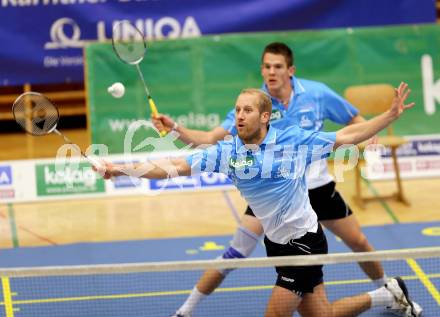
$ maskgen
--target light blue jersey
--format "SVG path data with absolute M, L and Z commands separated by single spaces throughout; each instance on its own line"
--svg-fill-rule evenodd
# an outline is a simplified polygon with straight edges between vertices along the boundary
M 296 126 L 292 126 L 282 130 L 271 127 L 262 143 L 251 150 L 245 146 L 237 135 L 229 141 L 222 141 L 202 151 L 187 157 L 187 161 L 191 166 L 193 175 L 205 171 L 222 173 L 230 177 L 262 224 L 265 234 L 271 241 L 282 244 L 286 243 L 291 239 L 299 238 L 309 231 L 315 232 L 317 228 L 317 217 L 310 204 L 308 194 L 305 177 L 305 169 L 311 162 L 328 156 L 334 144 L 336 137 L 336 133 L 330 132 L 307 131 Z
M 271 126 L 283 130 L 292 126 L 297 126 L 303 129 L 315 131 L 322 131 L 324 120 L 327 119 L 339 124 L 347 125 L 359 112 L 357 109 L 323 83 L 293 77 L 291 83 L 294 92 L 287 107 L 281 104 L 279 100 L 271 97 L 272 103 Z M 313 163 L 307 176 L 308 189 L 311 189 L 322 186 L 328 183 L 333 179 L 328 172 L 326 159 Z M 235 108 L 228 114 L 221 126 L 233 135 L 237 134 L 235 123 Z M 264 84 L 262 89 L 267 92 L 267 88 Z

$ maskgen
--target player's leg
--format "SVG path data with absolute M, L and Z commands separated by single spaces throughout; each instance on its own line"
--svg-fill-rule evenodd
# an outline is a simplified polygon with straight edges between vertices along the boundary
M 321 317 L 332 316 L 332 310 L 331 305 L 327 298 L 325 291 L 324 285 L 325 284 L 321 283 L 315 287 L 312 293 L 305 294 L 301 303 L 298 308 L 298 311 L 302 317 Z
M 320 221 L 323 225 L 337 236 L 341 238 L 348 247 L 355 252 L 367 252 L 374 251 L 374 249 L 368 241 L 361 229 L 354 215 L 351 215 L 344 218 L 332 220 L 326 220 Z M 370 262 L 360 262 L 359 265 L 366 274 L 378 287 L 384 285 L 386 282 L 386 277 L 381 263 L 376 261 Z
M 263 232 L 263 229 L 259 221 L 255 216 L 250 208 L 248 207 L 240 222 L 240 226 L 236 231 L 231 242 L 230 247 L 226 250 L 222 256 L 222 258 L 228 259 L 237 258 L 244 258 L 249 256 L 254 250 Z M 205 271 L 182 306 L 177 311 L 176 316 L 190 316 L 195 308 L 204 298 L 210 294 L 221 284 L 224 279 L 232 270 L 217 270 L 213 269 Z
M 267 306 L 265 316 L 275 317 L 286 316 L 291 317 L 293 313 L 300 305 L 302 298 L 313 292 L 316 286 L 323 283 L 323 276 L 322 265 L 314 266 L 276 267 L 278 277 L 270 299 Z M 304 255 L 313 254 L 323 254 L 327 253 L 327 241 L 320 225 L 319 224 L 316 232 L 308 232 L 303 236 L 297 239 L 292 239 L 286 244 L 278 244 L 271 241 L 266 237 L 264 240 L 268 257 L 279 256 Z
M 252 214 L 251 216 L 248 211 L 250 210 L 249 206 L 241 221 L 240 226 L 235 233 L 229 247 L 222 256 L 224 259 L 241 258 L 248 257 L 254 250 L 263 231 L 260 221 Z M 207 295 L 211 294 L 221 283 L 225 277 L 229 274 L 231 270 L 224 270 L 220 271 L 216 270 L 207 270 L 200 279 L 197 285 L 197 289 L 204 294 Z
M 414 310 L 405 285 L 400 278 L 391 278 L 387 285 L 370 292 L 340 299 L 329 304 L 323 282 L 314 288 L 313 293 L 308 293 L 304 295 L 303 299 L 298 308 L 298 310 L 303 317 L 340 317 L 357 316 L 373 307 L 383 306 L 393 309 L 393 313 L 399 316 L 409 317 L 414 316 L 420 316 L 421 312 L 417 313 Z
M 272 291 L 272 293 L 266 308 L 265 317 L 282 317 L 286 316 L 291 317 L 293 312 L 295 311 L 301 302 L 302 297 L 291 291 L 283 287 L 275 286 Z
M 242 218 L 240 224 L 235 233 L 229 247 L 222 256 L 223 259 L 245 258 L 249 256 L 254 250 L 263 232 L 263 229 L 259 220 L 255 216 L 249 206 L 248 206 L 245 213 Z M 208 295 L 216 289 L 231 270 L 223 270 L 219 271 L 215 270 L 207 270 L 197 284 L 197 288 L 204 294 Z
M 350 208 L 336 189 L 334 181 L 314 189 L 309 190 L 310 202 L 318 217 L 318 221 L 337 236 L 341 238 L 347 246 L 355 252 L 365 252 L 374 251 L 374 249 L 368 241 L 366 237 L 361 230 L 360 226 Z M 386 278 L 381 262 L 367 262 L 359 263 L 361 268 L 377 287 L 383 286 L 386 282 Z

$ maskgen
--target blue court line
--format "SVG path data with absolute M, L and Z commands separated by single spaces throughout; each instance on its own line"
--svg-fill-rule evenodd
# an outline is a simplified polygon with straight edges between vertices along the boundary
M 179 306 L 195 280 L 188 279 L 184 282 L 178 279 L 162 291 L 143 285 L 142 289 L 131 288 L 124 289 L 124 283 L 118 284 L 120 278 L 116 277 L 116 282 L 110 281 L 110 285 L 114 285 L 115 289 L 109 293 L 98 291 L 103 284 L 98 280 L 97 289 L 81 288 L 82 282 L 68 284 L 79 288 L 66 290 L 65 283 L 58 286 L 45 282 L 39 299 L 26 285 L 36 285 L 35 281 L 28 284 L 13 278 L 10 279 L 11 287 L 9 294 L 0 305 L 0 316 L 4 316 L 5 308 L 21 310 L 11 312 L 17 316 L 30 317 L 37 311 L 47 309 L 46 317 L 59 317 L 58 313 L 64 309 L 68 312 L 91 312 L 83 317 L 93 316 L 94 308 L 105 305 L 110 317 L 124 316 L 116 312 L 119 306 L 126 308 L 128 317 L 137 316 L 130 311 L 130 301 L 138 297 L 145 298 L 141 305 L 151 305 L 147 298 L 154 298 L 154 304 L 167 309 Z M 31 265 L 58 264 L 68 265 L 74 259 L 85 264 L 89 261 L 104 263 L 111 259 L 111 263 L 162 260 L 188 260 L 192 257 L 185 254 L 185 248 L 203 245 L 206 240 L 212 240 L 219 244 L 227 244 L 231 236 L 219 236 L 178 239 L 163 239 L 139 241 L 83 244 L 0 250 L 2 260 L 9 260 L 11 256 L 15 257 L 16 263 Z M 440 222 L 435 223 L 397 224 L 363 228 L 370 239 L 382 249 L 438 245 L 439 236 L 423 235 L 422 231 L 428 227 L 440 227 Z M 416 300 L 430 311 L 426 316 L 439 316 L 437 300 L 426 286 L 426 281 L 430 282 L 432 286 L 439 285 L 440 277 L 437 266 L 424 266 L 422 271 L 417 272 L 403 260 L 397 268 L 389 267 L 394 274 L 401 275 L 410 283 L 417 283 Z M 349 295 L 355 292 L 369 290 L 370 281 L 364 278 L 361 271 L 354 265 L 357 273 L 351 276 L 351 280 L 341 280 L 337 271 L 334 279 L 326 285 L 337 287 L 328 295 L 335 297 L 345 291 Z M 268 292 L 272 287 L 271 281 L 262 281 L 260 275 L 260 285 L 242 286 L 226 282 L 216 295 L 229 294 L 234 298 L 248 298 L 254 294 L 262 301 L 258 291 Z M 329 246 L 332 251 L 343 252 L 346 247 L 329 234 Z M 198 254 L 191 259 L 211 259 L 222 251 L 211 251 Z M 62 305 L 82 303 L 80 308 L 70 308 Z M 264 256 L 264 248 L 258 247 L 255 254 Z M 376 316 L 378 312 L 373 311 L 364 316 Z M 265 307 L 255 307 L 254 310 L 262 311 Z M 422 268 L 423 261 L 418 261 L 417 265 Z M 209 310 L 209 304 L 200 308 Z M 214 313 L 212 317 L 218 317 L 223 315 Z M 119 299 L 124 299 L 128 302 L 120 303 Z M 222 296 L 214 300 L 222 301 Z M 412 290 L 416 285 L 409 285 Z M 236 275 L 239 280 L 244 277 Z M 342 267 L 343 273 L 348 271 Z M 252 291 L 247 295 L 246 291 Z
M 29 267 L 42 266 L 65 265 L 110 264 L 123 263 L 133 263 L 163 261 L 195 260 L 212 259 L 222 254 L 223 250 L 204 251 L 200 249 L 207 242 L 213 242 L 218 245 L 229 246 L 231 235 L 220 235 L 218 236 L 210 236 L 166 239 L 157 239 L 122 241 L 81 243 L 32 247 L 8 248 L 0 249 L 0 267 L 18 267 L 25 266 Z M 371 243 L 379 250 L 439 246 L 440 235 L 428 235 L 421 233 L 428 228 L 440 228 L 440 222 L 429 222 L 425 223 L 405 223 L 363 227 L 363 231 Z M 330 232 L 326 231 L 330 252 L 351 252 L 346 246 L 335 238 Z M 257 257 L 266 257 L 264 248 L 259 244 L 252 256 Z M 193 254 L 186 253 L 190 249 L 199 251 Z
M 440 293 L 433 283 L 432 283 L 428 274 L 426 274 L 419 264 L 418 264 L 416 260 L 412 259 L 407 259 L 406 261 L 408 265 L 416 275 L 417 277 L 424 286 L 435 301 L 440 307 Z M 385 201 L 384 199 L 380 199 L 381 204 L 392 219 L 395 224 L 401 223 L 398 218 L 391 208 Z M 363 178 L 365 182 L 368 186 L 371 191 L 376 197 L 379 196 L 377 190 L 373 186 L 368 180 Z
M 233 215 L 234 219 L 235 219 L 237 224 L 240 224 L 241 220 L 238 212 L 231 200 L 227 191 L 225 190 L 222 191 L 223 195 L 223 196 L 227 204 Z

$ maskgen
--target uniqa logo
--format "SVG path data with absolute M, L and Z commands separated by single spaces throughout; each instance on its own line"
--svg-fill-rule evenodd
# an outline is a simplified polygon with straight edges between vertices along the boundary
M 247 157 L 241 160 L 237 160 L 232 158 L 231 157 L 229 162 L 230 166 L 236 168 L 236 169 L 246 167 L 250 167 L 252 166 L 254 162 L 253 157 Z
M 77 23 L 73 19 L 67 18 L 60 18 L 54 22 L 51 28 L 50 32 L 51 42 L 45 43 L 45 49 L 73 48 L 80 48 L 84 46 L 84 42 L 80 40 L 81 35 L 81 31 Z M 67 26 L 71 28 L 72 32 L 69 37 L 66 33 Z
M 198 37 L 202 35 L 199 27 L 194 17 L 190 16 L 186 17 L 183 23 L 172 17 L 165 16 L 156 20 L 150 19 L 139 19 L 133 22 L 133 23 L 143 34 L 146 39 L 181 38 Z M 70 18 L 64 17 L 55 21 L 52 25 L 50 31 L 51 42 L 46 42 L 44 48 L 47 49 L 80 48 L 84 46 L 86 41 L 81 40 L 81 30 L 77 22 Z M 96 38 L 100 42 L 105 42 L 111 39 L 112 35 L 106 36 L 106 25 L 105 21 L 98 21 L 96 27 Z M 121 21 L 116 20 L 111 22 L 113 26 Z M 125 30 L 121 30 L 122 34 Z M 96 40 L 94 39 L 87 39 L 90 40 Z

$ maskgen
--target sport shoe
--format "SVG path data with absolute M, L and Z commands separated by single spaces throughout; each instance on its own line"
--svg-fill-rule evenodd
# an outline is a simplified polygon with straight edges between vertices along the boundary
M 417 317 L 421 316 L 423 309 L 418 304 L 413 302 L 410 300 L 407 288 L 403 280 L 399 277 L 395 277 L 388 280 L 384 287 L 392 294 L 394 298 L 394 302 L 391 306 L 387 307 L 387 310 L 392 313 L 399 316 L 410 317 Z
M 178 312 L 175 313 L 175 314 L 170 317 L 192 317 L 189 315 Z
M 417 317 L 422 316 L 423 309 L 419 304 L 414 301 L 412 301 L 412 312 L 413 316 Z

